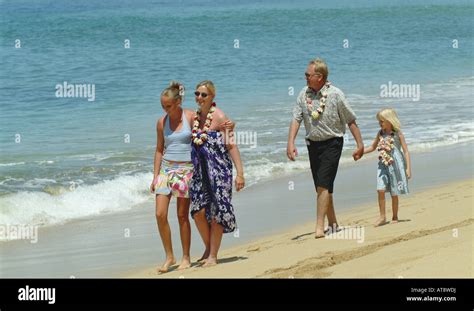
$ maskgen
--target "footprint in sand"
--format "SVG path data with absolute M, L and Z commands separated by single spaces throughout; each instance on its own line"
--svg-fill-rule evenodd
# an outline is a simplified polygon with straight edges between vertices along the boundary
M 247 249 L 247 252 L 255 252 L 260 250 L 260 248 L 261 247 L 258 246 L 254 247 Z

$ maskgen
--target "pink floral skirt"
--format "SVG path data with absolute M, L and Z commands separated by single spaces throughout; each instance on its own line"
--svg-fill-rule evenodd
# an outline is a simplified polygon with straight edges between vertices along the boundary
M 155 188 L 155 194 L 159 194 L 166 195 L 172 194 L 172 196 L 177 197 L 189 198 L 189 187 L 191 179 L 193 175 L 193 165 L 191 162 L 183 163 L 176 163 L 170 162 L 166 160 L 162 160 L 160 171 Z

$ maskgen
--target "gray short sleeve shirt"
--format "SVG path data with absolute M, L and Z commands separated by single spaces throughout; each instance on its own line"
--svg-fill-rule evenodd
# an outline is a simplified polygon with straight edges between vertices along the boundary
M 350 123 L 356 120 L 356 116 L 346 99 L 344 94 L 341 90 L 331 84 L 327 90 L 328 96 L 326 102 L 326 106 L 323 112 L 317 120 L 313 120 L 308 109 L 306 101 L 306 97 L 311 99 L 315 108 L 319 107 L 319 99 L 322 97 L 320 92 L 316 93 L 311 89 L 306 86 L 302 89 L 297 98 L 293 111 L 293 118 L 299 123 L 304 122 L 306 133 L 306 139 L 314 141 L 324 141 L 331 138 L 338 137 L 343 137 L 346 128 L 346 124 Z

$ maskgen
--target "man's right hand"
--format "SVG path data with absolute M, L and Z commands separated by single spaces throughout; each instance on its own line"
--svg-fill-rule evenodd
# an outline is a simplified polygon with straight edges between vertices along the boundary
M 294 161 L 295 161 L 296 156 L 298 156 L 297 148 L 295 147 L 294 143 L 290 143 L 290 141 L 287 146 L 287 156 L 289 160 Z

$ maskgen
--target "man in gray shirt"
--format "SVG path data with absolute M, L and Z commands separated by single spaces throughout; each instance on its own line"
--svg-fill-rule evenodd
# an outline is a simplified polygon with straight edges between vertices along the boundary
M 356 116 L 346 100 L 343 92 L 331 84 L 327 79 L 329 71 L 324 61 L 320 59 L 314 59 L 308 64 L 305 74 L 307 82 L 307 86 L 303 88 L 298 97 L 293 112 L 293 119 L 290 125 L 287 148 L 287 155 L 290 160 L 294 161 L 298 153 L 294 144 L 301 122 L 304 121 L 306 132 L 306 144 L 308 149 L 312 174 L 317 194 L 317 216 L 315 238 L 325 237 L 324 222 L 326 215 L 330 231 L 337 230 L 337 222 L 333 202 L 333 188 L 343 145 L 343 138 L 347 124 L 357 144 L 357 148 L 352 155 L 355 161 L 359 160 L 363 155 L 364 147 L 359 128 L 356 123 Z

